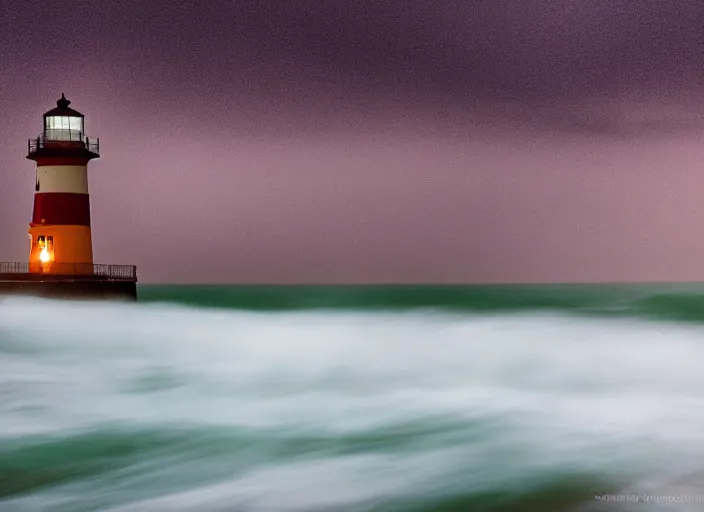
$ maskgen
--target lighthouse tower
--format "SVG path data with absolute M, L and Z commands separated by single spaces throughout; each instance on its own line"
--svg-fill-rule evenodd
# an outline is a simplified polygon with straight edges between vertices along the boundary
M 36 162 L 36 176 L 33 212 L 29 230 L 30 243 L 29 264 L 29 273 L 70 274 L 93 274 L 93 261 L 87 169 L 89 161 L 99 157 L 99 141 L 85 136 L 85 119 L 83 114 L 69 107 L 70 101 L 62 94 L 56 107 L 43 114 L 43 130 L 38 138 L 29 140 L 27 158 Z
M 29 227 L 30 250 L 28 262 L 0 261 L 0 299 L 5 295 L 26 295 L 57 298 L 137 301 L 137 273 L 135 265 L 94 264 L 93 257 L 87 166 L 90 161 L 99 157 L 99 140 L 85 136 L 85 119 L 83 114 L 69 107 L 70 103 L 63 94 L 55 107 L 44 114 L 42 132 L 38 137 L 29 140 L 27 158 L 36 162 L 35 191 L 32 218 Z M 0 242 L 0 250 L 5 246 Z

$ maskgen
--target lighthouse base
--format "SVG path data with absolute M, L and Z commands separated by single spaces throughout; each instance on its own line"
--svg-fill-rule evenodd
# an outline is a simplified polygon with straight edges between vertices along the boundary
M 136 282 L 112 281 L 6 281 L 0 280 L 0 296 L 7 295 L 19 295 L 58 299 L 91 300 L 136 301 L 137 297 Z
M 90 300 L 137 301 L 137 295 L 136 282 L 132 281 L 86 280 L 62 280 L 58 279 L 46 280 L 18 280 L 16 274 L 13 280 L 3 279 L 0 275 L 0 297 L 4 295 L 21 295 L 57 299 Z
M 0 298 L 4 295 L 20 295 L 53 298 L 124 301 L 137 301 L 137 276 L 136 266 L 70 263 L 52 264 L 51 273 L 38 272 L 26 262 L 0 262 Z

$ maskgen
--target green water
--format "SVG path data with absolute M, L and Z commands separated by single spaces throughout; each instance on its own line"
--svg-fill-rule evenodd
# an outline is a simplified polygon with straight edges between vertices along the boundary
M 698 321 L 704 320 L 704 283 L 669 283 L 665 284 L 587 284 L 491 285 L 373 285 L 351 286 L 246 286 L 139 285 L 139 300 L 143 302 L 166 302 L 198 307 L 270 311 L 315 309 L 399 311 L 413 309 L 434 309 L 452 311 L 494 312 L 523 311 L 560 311 L 578 314 L 612 316 L 639 316 L 663 319 Z

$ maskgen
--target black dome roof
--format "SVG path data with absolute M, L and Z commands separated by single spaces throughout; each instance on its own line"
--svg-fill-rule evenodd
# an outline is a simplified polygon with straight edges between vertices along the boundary
M 68 107 L 71 102 L 65 98 L 64 92 L 61 97 L 57 102 L 57 107 L 50 110 L 45 113 L 43 117 L 52 116 L 65 116 L 80 117 L 84 117 L 84 115 L 77 111 L 73 109 Z

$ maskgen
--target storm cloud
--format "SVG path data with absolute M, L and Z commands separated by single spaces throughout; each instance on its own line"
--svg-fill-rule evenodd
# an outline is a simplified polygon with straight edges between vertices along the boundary
M 696 226 L 704 211 L 693 194 L 704 185 L 700 173 L 704 127 L 704 3 L 697 1 L 605 0 L 323 1 L 73 1 L 0 0 L 0 87 L 2 91 L 4 151 L 0 152 L 0 259 L 24 259 L 24 228 L 31 208 L 32 172 L 24 158 L 26 139 L 37 134 L 41 115 L 64 92 L 87 117 L 88 134 L 102 137 L 103 157 L 90 172 L 97 258 L 139 263 L 144 279 L 167 281 L 423 281 L 677 279 L 695 276 L 703 249 Z

